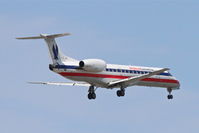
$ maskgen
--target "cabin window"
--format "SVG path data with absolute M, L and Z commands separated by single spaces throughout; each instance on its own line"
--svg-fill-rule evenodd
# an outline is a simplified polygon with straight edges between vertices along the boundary
M 116 71 L 121 72 L 121 70 L 119 69 Z
M 135 74 L 137 74 L 137 71 L 134 71 Z

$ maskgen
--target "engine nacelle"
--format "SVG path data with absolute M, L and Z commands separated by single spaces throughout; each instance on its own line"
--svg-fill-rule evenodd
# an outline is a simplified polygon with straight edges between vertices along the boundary
M 106 70 L 106 62 L 100 59 L 86 59 L 79 62 L 79 67 L 85 70 L 85 71 L 94 72 L 100 72 L 104 70 L 105 68 Z

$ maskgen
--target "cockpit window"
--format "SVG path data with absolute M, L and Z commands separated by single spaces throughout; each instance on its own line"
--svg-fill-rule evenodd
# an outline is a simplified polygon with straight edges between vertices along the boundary
M 169 76 L 173 76 L 168 72 L 163 72 L 165 73 L 161 73 L 158 75 Z
M 168 72 L 168 76 L 172 76 L 172 74 Z

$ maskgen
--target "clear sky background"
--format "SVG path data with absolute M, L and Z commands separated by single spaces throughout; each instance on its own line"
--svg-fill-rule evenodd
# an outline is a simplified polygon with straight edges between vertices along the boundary
M 198 59 L 199 55 L 198 51 L 199 47 L 199 4 L 198 0 L 83 0 L 28 0 L 0 0 L 0 31 L 1 45 L 0 52 L 1 61 L 0 72 L 1 76 L 0 99 L 0 133 L 122 133 L 130 133 L 134 132 L 141 133 L 199 133 L 199 101 L 198 72 L 199 64 Z M 41 33 L 61 33 L 69 32 L 73 35 L 57 39 L 57 42 L 65 54 L 80 60 L 88 58 L 99 58 L 103 59 L 109 63 L 148 66 L 167 67 L 171 68 L 171 73 L 177 77 L 181 83 L 181 90 L 173 92 L 174 100 L 166 100 L 167 93 L 166 89 L 157 88 L 135 87 L 131 87 L 127 89 L 126 96 L 122 98 L 118 98 L 115 90 L 97 89 L 97 100 L 87 100 L 87 92 L 88 88 L 81 87 L 30 85 L 25 82 L 30 81 L 69 81 L 48 70 L 48 65 L 50 62 L 46 45 L 43 40 L 16 40 L 15 37 L 37 35 Z

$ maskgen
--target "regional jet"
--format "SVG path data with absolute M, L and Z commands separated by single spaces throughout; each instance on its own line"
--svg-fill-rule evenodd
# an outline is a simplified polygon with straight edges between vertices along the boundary
M 118 88 L 116 93 L 118 97 L 123 97 L 126 91 L 125 91 L 127 87 L 134 86 L 158 87 L 165 88 L 168 92 L 167 99 L 173 99 L 173 95 L 171 94 L 172 90 L 176 90 L 180 88 L 180 84 L 178 80 L 169 72 L 169 68 L 146 67 L 125 65 L 107 64 L 103 59 L 91 59 L 77 60 L 70 57 L 64 55 L 60 50 L 54 38 L 71 35 L 68 33 L 61 34 L 55 34 L 51 35 L 45 34 L 40 34 L 39 36 L 27 37 L 21 37 L 16 39 L 44 39 L 47 44 L 52 61 L 52 64 L 49 64 L 49 69 L 54 72 L 70 80 L 75 82 L 29 82 L 33 84 L 57 85 L 81 86 L 85 86 L 88 87 L 88 99 L 96 99 L 96 88 L 104 88 L 111 89 Z

